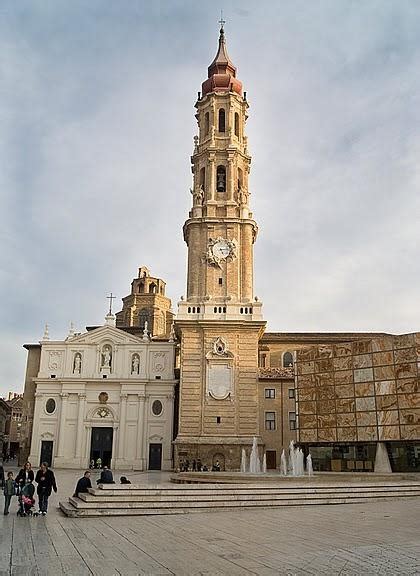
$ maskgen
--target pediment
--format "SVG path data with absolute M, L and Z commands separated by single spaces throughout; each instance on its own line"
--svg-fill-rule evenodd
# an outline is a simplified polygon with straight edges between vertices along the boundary
M 140 343 L 145 344 L 141 338 L 132 335 L 116 327 L 105 325 L 68 339 L 67 342 L 73 344 L 97 344 L 107 340 L 119 345 L 128 344 L 139 345 Z

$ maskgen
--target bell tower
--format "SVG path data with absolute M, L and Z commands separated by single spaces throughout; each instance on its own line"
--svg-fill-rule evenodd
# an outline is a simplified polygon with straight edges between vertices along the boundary
M 242 447 L 252 444 L 252 437 L 259 434 L 258 409 L 258 341 L 265 327 L 262 315 L 262 305 L 253 293 L 253 246 L 259 230 L 250 210 L 248 178 L 251 162 L 245 132 L 248 104 L 241 82 L 236 78 L 236 68 L 228 56 L 224 31 L 222 23 L 217 54 L 208 69 L 208 78 L 204 81 L 195 106 L 197 111 L 198 135 L 194 137 L 194 150 L 191 158 L 193 178 L 191 209 L 183 228 L 184 238 L 188 247 L 187 296 L 179 301 L 176 328 L 181 340 L 180 365 L 181 369 L 179 431 L 175 444 L 177 458 L 198 459 L 211 466 L 216 459 L 227 469 L 239 468 Z

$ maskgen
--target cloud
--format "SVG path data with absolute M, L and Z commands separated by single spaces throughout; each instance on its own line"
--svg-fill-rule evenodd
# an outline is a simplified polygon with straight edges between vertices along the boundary
M 53 338 L 65 337 L 70 319 L 80 328 L 102 322 L 109 291 L 125 297 L 140 264 L 165 280 L 174 306 L 185 290 L 186 250 L 181 231 L 190 203 L 192 137 L 196 132 L 194 100 L 216 51 L 218 13 L 210 6 L 190 2 L 109 4 L 78 2 L 4 4 L 0 26 L 0 64 L 3 76 L 0 103 L 0 196 L 2 215 L 0 266 L 0 296 L 3 303 L 1 394 L 22 388 L 24 377 L 23 341 L 38 341 L 48 320 Z M 420 307 L 416 289 L 420 279 L 418 260 L 420 207 L 419 188 L 420 63 L 419 8 L 415 3 L 278 2 L 229 2 L 224 9 L 229 52 L 247 91 L 251 107 L 247 129 L 253 161 L 251 177 L 252 209 L 261 230 L 255 248 L 255 284 L 271 331 L 376 330 L 399 332 L 419 329 Z

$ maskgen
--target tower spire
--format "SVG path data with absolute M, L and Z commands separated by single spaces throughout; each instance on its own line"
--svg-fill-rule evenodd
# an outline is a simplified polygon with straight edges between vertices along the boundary
M 214 59 L 208 68 L 208 78 L 202 85 L 202 92 L 203 96 L 214 91 L 235 92 L 242 95 L 242 83 L 236 77 L 236 69 L 229 56 L 227 50 L 224 28 L 225 21 L 222 13 L 220 21 L 220 28 L 218 45 L 218 49 Z

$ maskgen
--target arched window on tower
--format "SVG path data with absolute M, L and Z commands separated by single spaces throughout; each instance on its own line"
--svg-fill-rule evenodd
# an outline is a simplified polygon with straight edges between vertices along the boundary
M 236 112 L 234 118 L 235 136 L 239 138 L 239 114 L 237 113 Z
M 146 320 L 148 323 L 149 321 L 149 310 L 145 308 L 141 310 L 139 314 L 139 325 L 140 329 L 144 330 Z
M 201 187 L 204 191 L 205 189 L 205 167 L 202 167 L 200 171 L 200 189 Z
M 220 110 L 219 108 L 219 113 L 218 117 L 219 121 L 218 124 L 218 128 L 219 132 L 225 132 L 225 111 L 222 107 Z
M 225 166 L 221 165 L 220 165 L 218 166 L 217 167 L 217 192 L 221 192 L 222 193 L 226 192 L 226 170 Z
M 238 168 L 238 191 L 242 189 L 243 187 L 243 172 L 241 168 Z
M 282 363 L 283 361 L 283 367 L 293 367 L 293 357 L 292 353 L 288 351 L 283 354 L 283 358 Z
M 149 294 L 156 294 L 157 292 L 157 285 L 155 283 L 151 283 L 149 286 Z
M 209 113 L 208 111 L 205 115 L 204 130 L 204 134 L 206 137 L 209 133 Z

